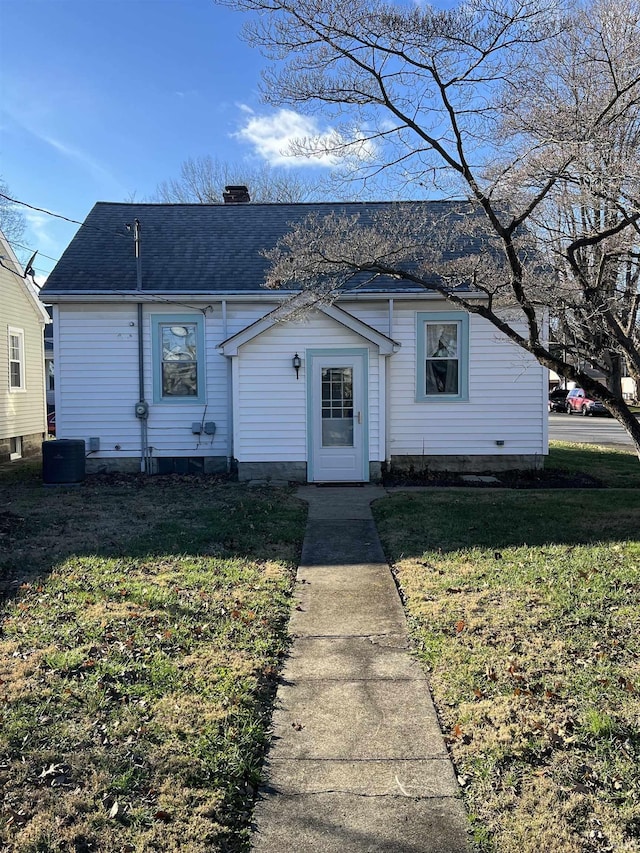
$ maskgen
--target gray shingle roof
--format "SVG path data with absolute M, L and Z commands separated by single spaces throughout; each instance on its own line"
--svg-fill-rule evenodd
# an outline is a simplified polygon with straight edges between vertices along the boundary
M 289 204 L 132 204 L 99 202 L 93 208 L 52 272 L 41 291 L 41 298 L 70 292 L 79 293 L 134 292 L 136 288 L 136 266 L 132 233 L 125 226 L 137 218 L 140 222 L 143 289 L 149 293 L 189 293 L 260 292 L 267 265 L 260 252 L 273 246 L 292 224 L 300 221 L 311 213 L 358 213 L 365 223 L 374 213 L 392 202 Z M 464 202 L 424 201 L 435 214 L 465 212 L 470 209 Z M 415 289 L 397 282 L 377 281 L 364 289 L 405 291 Z

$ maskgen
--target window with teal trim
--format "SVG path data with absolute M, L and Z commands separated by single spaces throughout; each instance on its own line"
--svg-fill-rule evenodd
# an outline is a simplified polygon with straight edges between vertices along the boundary
M 416 400 L 423 401 L 439 399 L 450 400 L 468 400 L 468 340 L 469 316 L 463 312 L 418 312 L 417 317 L 417 377 Z
M 152 317 L 152 329 L 154 360 L 154 402 L 202 402 L 204 398 L 204 325 L 202 316 L 189 314 L 187 315 L 156 315 Z

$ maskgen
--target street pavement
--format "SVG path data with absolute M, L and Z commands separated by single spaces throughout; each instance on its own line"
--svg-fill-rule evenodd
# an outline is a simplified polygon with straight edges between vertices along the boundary
M 614 418 L 602 417 L 583 417 L 579 415 L 570 415 L 563 413 L 549 413 L 549 439 L 561 441 L 603 445 L 613 447 L 633 449 L 633 444 L 630 438 L 621 425 Z

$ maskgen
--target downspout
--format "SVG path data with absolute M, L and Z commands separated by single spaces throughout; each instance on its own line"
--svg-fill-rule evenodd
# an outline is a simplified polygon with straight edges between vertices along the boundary
M 232 364 L 231 357 L 226 357 L 227 383 L 227 473 L 231 473 L 234 449 L 233 442 L 233 401 Z M 228 337 L 227 311 L 227 302 L 224 298 L 221 302 L 223 332 L 223 341 Z
M 387 356 L 384 360 L 385 380 L 385 434 L 384 438 L 385 450 L 385 460 L 388 472 L 390 470 L 391 464 L 391 439 L 390 435 L 391 427 L 391 401 L 390 403 L 391 389 L 390 377 L 391 371 L 391 357 Z M 393 321 L 394 303 L 391 297 L 389 303 L 388 330 L 388 337 L 393 340 Z
M 140 438 L 141 444 L 140 469 L 142 473 L 148 473 L 147 459 L 148 455 L 148 434 L 147 430 L 148 404 L 145 399 L 144 368 L 143 314 L 143 304 L 140 300 L 137 304 L 138 353 L 139 400 L 135 408 L 135 413 L 140 422 Z M 142 276 L 140 234 L 140 221 L 136 218 L 133 225 L 136 266 L 136 292 L 142 292 Z

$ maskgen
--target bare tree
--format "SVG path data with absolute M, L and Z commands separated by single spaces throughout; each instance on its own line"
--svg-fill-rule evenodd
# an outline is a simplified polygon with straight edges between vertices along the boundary
M 14 203 L 10 201 L 11 193 L 6 183 L 0 177 L 0 228 L 6 239 L 12 242 L 19 241 L 22 237 L 26 226 L 24 216 L 20 210 Z
M 601 399 L 630 435 L 640 456 L 640 425 L 621 397 L 615 377 L 623 358 L 636 372 L 639 366 L 637 245 L 640 204 L 637 125 L 640 93 L 640 17 L 638 0 L 468 0 L 452 10 L 419 5 L 394 5 L 377 0 L 230 0 L 230 5 L 252 13 L 245 36 L 275 61 L 264 77 L 267 101 L 311 109 L 320 107 L 341 121 L 332 139 L 306 139 L 296 142 L 298 152 L 344 154 L 366 145 L 369 156 L 354 169 L 362 179 L 391 172 L 414 191 L 468 200 L 467 215 L 455 218 L 444 245 L 426 247 L 416 208 L 364 227 L 356 221 L 337 218 L 311 220 L 286 237 L 273 254 L 269 286 L 292 280 L 326 298 L 333 298 L 354 274 L 387 275 L 423 285 L 473 313 L 480 314 L 542 363 Z M 545 338 L 545 309 L 550 309 L 563 338 L 564 349 L 550 346 Z M 481 303 L 450 286 L 464 281 L 484 290 L 489 298 Z M 601 368 L 609 381 L 594 380 L 590 365 Z
M 640 6 L 634 2 L 619 4 L 593 2 L 578 11 L 572 25 L 532 55 L 538 65 L 539 73 L 509 81 L 509 97 L 502 106 L 506 124 L 521 129 L 521 137 L 541 150 L 552 133 L 552 160 L 547 153 L 534 164 L 553 184 L 546 197 L 532 213 L 527 224 L 538 236 L 539 249 L 554 272 L 554 285 L 544 302 L 552 309 L 556 335 L 574 364 L 590 364 L 603 374 L 609 390 L 620 396 L 622 367 L 626 364 L 640 387 L 640 371 L 638 330 L 640 298 L 638 289 L 640 246 L 637 217 L 640 209 L 640 114 L 637 83 L 639 46 L 638 29 Z
M 258 167 L 222 162 L 210 156 L 189 158 L 182 163 L 179 177 L 162 182 L 157 186 L 153 199 L 159 201 L 169 203 L 220 203 L 225 185 L 245 185 L 249 187 L 252 202 L 287 202 L 292 203 L 316 200 L 321 192 L 319 183 L 298 175 L 291 169 L 278 169 L 263 165 Z

